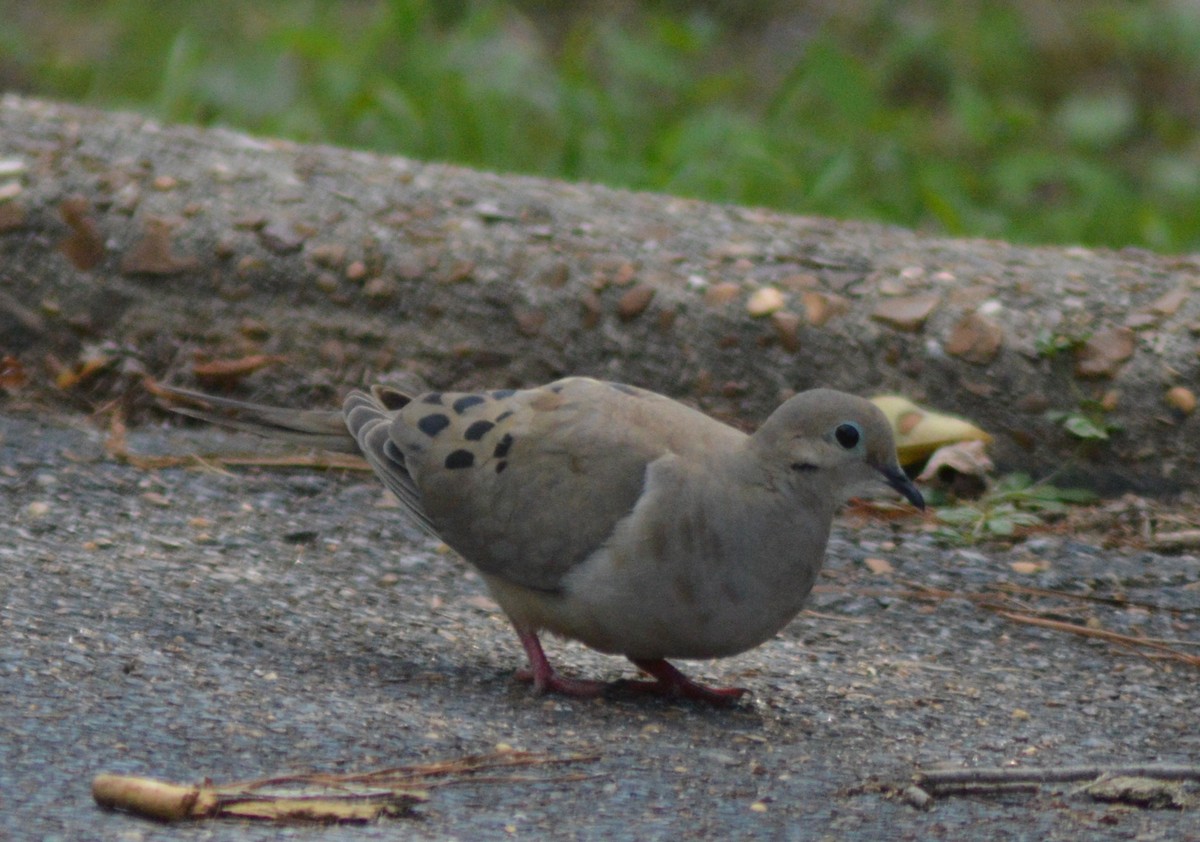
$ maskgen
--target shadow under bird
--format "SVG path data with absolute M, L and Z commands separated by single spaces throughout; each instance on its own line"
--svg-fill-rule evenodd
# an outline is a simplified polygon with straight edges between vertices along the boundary
M 808 390 L 785 401 L 751 436 L 653 391 L 575 376 L 532 389 L 410 395 L 385 386 L 349 393 L 340 412 L 267 407 L 160 385 L 177 412 L 326 450 L 360 453 L 419 525 L 451 547 L 479 571 L 494 598 L 511 621 L 529 659 L 529 669 L 518 674 L 538 691 L 585 697 L 603 693 L 611 684 L 562 676 L 549 664 L 538 635 L 547 630 L 607 653 L 624 655 L 654 680 L 617 681 L 622 688 L 719 704 L 734 703 L 747 689 L 710 687 L 688 679 L 666 659 L 707 659 L 738 654 L 769 640 L 799 612 L 822 563 L 834 514 L 847 497 L 883 482 L 923 509 L 924 498 L 898 465 L 892 431 L 882 412 L 866 399 L 828 389 Z

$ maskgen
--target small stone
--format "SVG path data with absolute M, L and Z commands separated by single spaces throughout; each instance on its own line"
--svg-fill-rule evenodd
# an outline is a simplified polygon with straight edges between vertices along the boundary
M 1045 394 L 1038 392 L 1033 392 L 1023 396 L 1016 401 L 1015 405 L 1018 410 L 1030 414 L 1039 414 L 1045 412 L 1052 404 L 1051 400 Z
M 612 283 L 617 286 L 629 286 L 636 278 L 636 267 L 630 263 L 623 263 L 618 268 L 612 279 Z
M 314 264 L 327 269 L 336 270 L 344 266 L 347 258 L 347 249 L 345 245 L 325 243 L 313 246 L 308 253 Z
M 233 224 L 235 228 L 243 230 L 252 230 L 256 231 L 267 225 L 267 219 L 264 215 L 255 213 L 250 213 L 234 219 Z
M 1162 316 L 1171 316 L 1175 314 L 1186 300 L 1189 293 L 1187 287 L 1179 287 L 1162 295 L 1147 308 L 1150 312 Z
M 945 351 L 970 363 L 983 365 L 992 361 L 1000 349 L 1003 339 L 1003 329 L 997 322 L 977 312 L 967 315 L 955 325 L 945 346 Z
M 459 260 L 449 267 L 448 271 L 439 279 L 441 283 L 450 284 L 455 284 L 471 280 L 474 276 L 476 265 L 474 261 L 470 260 Z
M 875 557 L 868 557 L 863 560 L 864 565 L 873 573 L 877 575 L 884 575 L 894 572 L 894 567 L 889 561 L 883 558 Z
M 179 274 L 196 269 L 200 262 L 194 257 L 179 256 L 175 254 L 172 240 L 173 234 L 173 225 L 163 218 L 148 217 L 145 222 L 142 238 L 127 251 L 120 264 L 120 271 L 127 275 L 146 275 L 163 276 Z
M 820 279 L 815 275 L 811 273 L 795 273 L 779 279 L 778 284 L 786 289 L 798 291 L 805 290 L 810 290 L 820 286 Z
M 267 264 L 265 260 L 261 257 L 256 255 L 245 255 L 238 259 L 235 269 L 236 275 L 240 278 L 248 278 L 265 271 Z
M 580 302 L 582 313 L 581 321 L 584 329 L 593 329 L 598 325 L 601 319 L 603 311 L 601 300 L 597 294 L 591 290 L 587 290 L 580 297 Z
M 241 335 L 249 339 L 256 341 L 263 341 L 270 337 L 271 333 L 271 328 L 267 323 L 259 319 L 249 317 L 245 317 L 238 323 L 238 330 Z
M 738 284 L 730 282 L 722 282 L 713 285 L 705 291 L 704 299 L 705 303 L 711 306 L 720 306 L 726 304 L 740 296 L 742 287 Z
M 11 202 L 0 203 L 0 234 L 19 229 L 25 226 L 27 213 L 23 203 Z
M 363 286 L 363 294 L 368 298 L 378 300 L 392 298 L 398 291 L 398 286 L 394 280 L 388 277 L 378 276 L 367 281 Z
M 103 260 L 106 251 L 103 237 L 96 223 L 90 214 L 90 204 L 86 198 L 77 194 L 68 197 L 59 204 L 59 213 L 71 230 L 71 234 L 59 243 L 59 249 L 77 269 L 85 272 L 95 267 Z
M 924 810 L 932 807 L 934 799 L 927 791 L 916 785 L 910 785 L 903 790 L 902 796 L 907 803 L 914 808 Z
M 1133 354 L 1135 349 L 1135 340 L 1133 331 L 1126 327 L 1112 327 L 1093 334 L 1076 352 L 1075 374 L 1082 378 L 1111 378 Z
M 915 295 L 881 300 L 872 311 L 871 318 L 904 332 L 919 332 L 928 318 L 936 308 L 939 302 L 939 297 L 935 295 Z
M 786 350 L 793 353 L 799 351 L 801 344 L 799 334 L 801 319 L 798 315 L 786 310 L 780 310 L 771 314 L 770 320 L 780 345 Z
M 1124 323 L 1126 327 L 1135 330 L 1142 330 L 1154 326 L 1158 321 L 1158 317 L 1148 313 L 1132 313 L 1126 318 Z
M 709 256 L 718 260 L 731 260 L 756 255 L 759 251 L 759 247 L 751 243 L 736 241 L 727 241 L 716 245 L 710 249 Z
M 218 238 L 213 247 L 214 256 L 219 260 L 226 260 L 233 256 L 237 253 L 237 242 L 232 236 L 227 236 Z
M 617 303 L 617 313 L 620 318 L 627 321 L 636 317 L 646 310 L 656 293 L 655 288 L 645 284 L 638 284 L 630 289 L 620 297 Z
M 556 261 L 538 273 L 536 279 L 539 284 L 552 288 L 561 288 L 566 285 L 570 277 L 570 267 L 565 261 Z
M 823 325 L 833 317 L 849 310 L 849 301 L 840 297 L 814 291 L 807 291 L 802 294 L 802 302 L 804 306 L 806 318 L 809 324 L 818 327 Z
M 547 319 L 545 311 L 538 309 L 528 309 L 522 308 L 515 310 L 514 315 L 517 325 L 518 332 L 525 336 L 534 337 L 539 334 Z
M 1165 402 L 1170 406 L 1186 415 L 1191 415 L 1195 410 L 1197 403 L 1197 399 L 1195 393 L 1191 390 L 1182 386 L 1177 386 L 1168 390 L 1164 396 Z
M 50 513 L 50 505 L 43 501 L 35 501 L 28 504 L 25 508 L 25 512 L 26 516 L 36 519 L 44 517 Z
M 783 308 L 786 303 L 783 293 L 773 287 L 762 287 L 751 294 L 747 301 L 746 308 L 750 316 L 757 318 L 769 315 Z
M 346 268 L 345 275 L 348 280 L 356 282 L 361 281 L 367 275 L 367 268 L 365 262 L 361 260 L 354 260 Z
M 273 253 L 279 255 L 284 255 L 297 252 L 302 248 L 305 238 L 292 224 L 272 222 L 258 231 L 259 238 L 264 247 Z

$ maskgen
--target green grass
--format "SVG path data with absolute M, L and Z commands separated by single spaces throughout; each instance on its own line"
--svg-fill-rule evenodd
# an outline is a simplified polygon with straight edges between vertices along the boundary
M 872 218 L 948 234 L 1178 251 L 1200 251 L 1200 6 L 1182 0 L 1025 2 L 860 0 L 846 3 L 634 2 L 593 4 L 435 2 L 431 0 L 269 2 L 109 0 L 30 3 L 0 0 L 0 78 L 8 88 L 109 107 L 133 108 L 173 121 L 231 125 L 254 132 L 367 148 L 503 171 L 518 171 L 845 218 Z

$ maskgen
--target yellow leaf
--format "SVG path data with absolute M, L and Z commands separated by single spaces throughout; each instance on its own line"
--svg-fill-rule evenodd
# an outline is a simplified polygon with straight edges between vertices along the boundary
M 980 441 L 986 444 L 992 442 L 992 436 L 975 425 L 963 419 L 921 408 L 904 397 L 891 395 L 872 397 L 872 402 L 882 410 L 892 426 L 896 439 L 898 456 L 902 465 L 911 465 L 921 461 L 943 446 L 968 441 Z

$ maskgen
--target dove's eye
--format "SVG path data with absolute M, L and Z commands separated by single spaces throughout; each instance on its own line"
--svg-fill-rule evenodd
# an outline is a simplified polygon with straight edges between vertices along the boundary
M 859 442 L 861 438 L 861 432 L 858 426 L 851 422 L 845 422 L 836 427 L 834 431 L 834 436 L 839 445 L 848 450 L 854 448 Z

